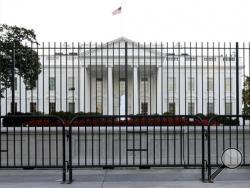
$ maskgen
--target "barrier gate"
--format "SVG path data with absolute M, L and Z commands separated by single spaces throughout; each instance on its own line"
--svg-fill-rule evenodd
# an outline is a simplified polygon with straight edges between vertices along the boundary
M 45 116 L 10 115 L 6 116 L 0 116 L 2 126 L 0 126 L 0 169 L 32 169 L 36 168 L 41 169 L 62 169 L 62 181 L 64 182 L 66 179 L 66 171 L 67 167 L 65 162 L 66 160 L 66 141 L 65 126 L 64 122 L 60 117 L 54 116 Z
M 72 181 L 72 173 L 73 169 L 100 167 L 106 168 L 123 167 L 138 167 L 142 168 L 157 167 L 204 167 L 204 127 L 200 118 L 196 116 L 136 116 L 123 116 L 78 116 L 73 119 L 69 128 L 69 181 Z M 204 181 L 204 174 L 202 173 L 202 178 Z

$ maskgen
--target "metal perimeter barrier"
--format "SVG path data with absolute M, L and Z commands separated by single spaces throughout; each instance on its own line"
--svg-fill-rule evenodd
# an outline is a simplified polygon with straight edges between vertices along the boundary
M 62 169 L 62 182 L 65 182 L 66 178 L 66 166 L 65 129 L 65 125 L 63 121 L 60 117 L 50 115 L 48 116 L 38 116 L 16 115 L 9 115 L 5 116 L 0 116 L 1 123 L 0 130 L 0 169 L 14 169 L 18 168 L 23 169 Z
M 77 116 L 71 120 L 69 131 L 69 182 L 73 181 L 72 173 L 73 169 L 98 168 L 111 169 L 115 167 L 137 167 L 141 168 L 160 167 L 198 167 L 202 168 L 201 173 L 201 178 L 204 182 L 204 152 L 204 128 L 202 120 L 198 117 L 192 115 L 188 116 L 182 115 L 169 116 L 155 115 L 129 115 L 93 116 Z
M 207 131 L 207 159 L 208 165 L 207 163 L 208 171 L 207 178 L 209 182 L 213 182 L 213 180 L 217 175 L 215 168 L 231 168 L 232 165 L 225 164 L 225 158 L 231 163 L 238 162 L 232 166 L 233 168 L 237 168 L 241 167 L 250 166 L 250 141 L 249 143 L 250 135 L 250 115 L 221 115 L 219 116 L 215 116 L 210 119 Z M 230 151 L 231 156 L 225 156 L 225 153 L 225 152 Z

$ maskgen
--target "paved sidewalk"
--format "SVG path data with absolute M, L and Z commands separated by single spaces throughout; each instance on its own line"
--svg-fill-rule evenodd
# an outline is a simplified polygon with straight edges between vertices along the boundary
M 70 184 L 60 184 L 61 175 L 61 171 L 55 170 L 8 170 L 0 169 L 0 188 L 38 188 L 42 187 L 51 188 L 67 187 L 74 188 L 147 188 L 151 187 L 158 188 L 164 187 L 165 188 L 178 188 L 183 187 L 187 188 L 220 187 L 231 188 L 235 187 L 240 188 L 249 188 L 250 184 L 250 169 L 224 170 L 217 178 L 214 183 L 202 183 L 200 180 L 201 171 L 198 169 L 173 169 L 146 169 L 142 170 L 136 169 L 126 169 L 104 170 L 97 169 L 97 170 L 73 170 L 74 183 Z

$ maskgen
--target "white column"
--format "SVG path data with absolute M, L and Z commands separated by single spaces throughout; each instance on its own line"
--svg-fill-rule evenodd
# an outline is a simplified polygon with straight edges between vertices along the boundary
M 163 106 L 162 101 L 162 67 L 158 66 L 157 69 L 157 100 L 156 98 L 157 102 L 157 114 L 162 114 L 162 104 Z
M 134 102 L 133 106 L 134 110 L 134 115 L 138 114 L 139 112 L 139 108 L 138 110 L 139 104 L 139 97 L 138 92 L 139 94 L 138 89 L 139 89 L 138 84 L 138 67 L 136 66 L 134 66 L 133 71 L 133 78 L 134 86 L 133 90 L 134 94 L 133 92 L 134 96 Z
M 113 115 L 113 73 L 112 75 L 113 71 L 112 73 L 113 68 L 110 66 L 108 66 L 108 86 L 107 84 L 108 90 L 108 105 L 107 103 L 108 107 L 108 115 Z
M 80 102 L 79 100 L 80 104 L 80 111 L 85 112 L 86 108 L 86 106 L 84 109 L 85 95 L 86 95 L 84 91 L 85 91 L 85 81 L 87 81 L 83 78 L 85 78 L 85 70 L 86 72 L 85 66 L 84 66 L 80 68 L 80 81 L 79 79 L 80 85 L 80 89 L 79 87 L 80 93 L 80 100 L 79 98 Z

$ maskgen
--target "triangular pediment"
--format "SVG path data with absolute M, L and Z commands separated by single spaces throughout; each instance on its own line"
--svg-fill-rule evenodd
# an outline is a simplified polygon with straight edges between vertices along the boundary
M 129 44 L 134 44 L 135 45 L 139 43 L 125 37 L 120 37 L 116 39 L 109 42 L 108 43 L 109 46 L 112 46 L 114 42 L 114 44 L 120 44 L 118 43 L 123 44 L 125 45 L 125 41 L 126 42 Z
M 82 50 L 82 55 L 85 55 L 85 57 L 92 56 L 96 56 L 97 54 L 97 57 L 104 56 L 121 56 L 121 57 L 125 55 L 125 43 L 127 43 L 128 52 L 128 56 L 140 56 L 153 57 L 158 56 L 156 57 L 161 58 L 163 54 L 159 51 L 161 49 L 157 50 L 153 47 L 154 45 L 152 44 L 152 49 L 151 49 L 149 44 L 141 43 L 132 40 L 125 37 L 120 37 L 116 39 L 106 43 L 93 43 L 85 44 L 85 47 L 83 51 Z

